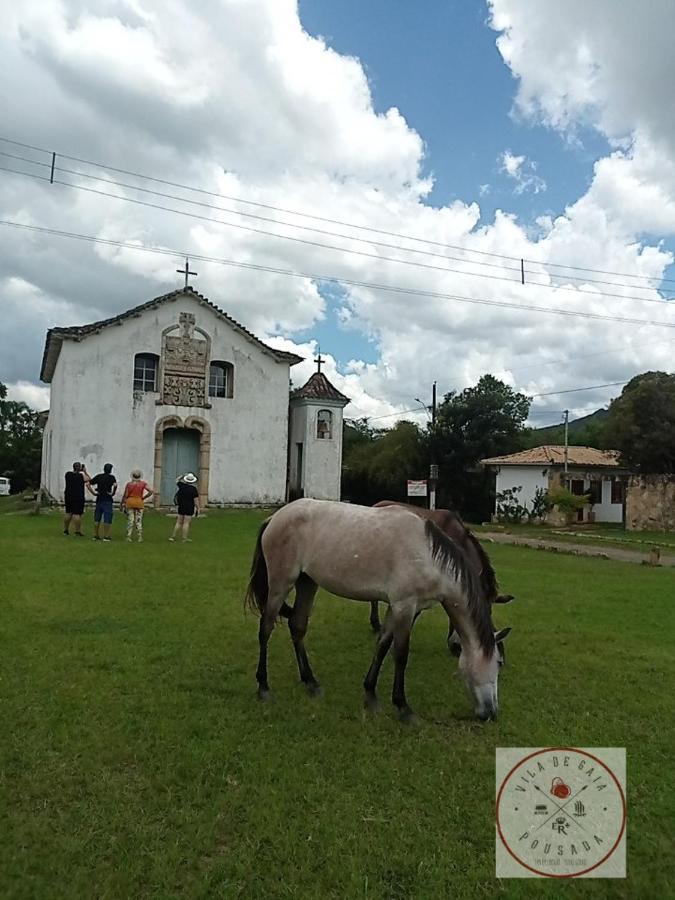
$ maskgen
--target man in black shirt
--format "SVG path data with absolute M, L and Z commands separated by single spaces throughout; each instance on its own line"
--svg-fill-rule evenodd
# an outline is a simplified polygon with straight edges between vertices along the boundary
M 116 478 L 112 473 L 113 464 L 107 463 L 104 467 L 104 471 L 93 478 L 88 486 L 89 491 L 96 496 L 96 502 L 94 515 L 95 529 L 94 540 L 101 540 L 99 532 L 101 520 L 103 520 L 103 540 L 107 542 L 111 540 L 110 534 L 113 516 L 113 497 L 117 488 Z M 96 490 L 91 489 L 94 485 Z
M 73 469 L 65 474 L 64 503 L 65 507 L 64 526 L 64 534 L 68 536 L 71 520 L 74 524 L 76 536 L 83 536 L 81 530 L 81 517 L 84 511 L 85 497 L 85 484 L 89 483 L 90 479 L 84 463 L 74 462 Z

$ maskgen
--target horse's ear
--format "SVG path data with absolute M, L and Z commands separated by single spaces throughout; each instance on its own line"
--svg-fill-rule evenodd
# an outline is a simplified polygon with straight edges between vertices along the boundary
M 505 640 L 508 635 L 511 631 L 511 627 L 507 627 L 502 629 L 495 633 L 494 637 L 497 644 Z
M 499 595 L 495 598 L 494 603 L 499 604 L 506 604 L 511 602 L 515 599 L 513 595 Z

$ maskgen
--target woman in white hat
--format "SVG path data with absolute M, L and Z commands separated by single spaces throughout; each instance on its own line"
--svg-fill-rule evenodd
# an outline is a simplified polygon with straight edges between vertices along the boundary
M 169 540 L 174 542 L 181 530 L 183 543 L 191 540 L 188 535 L 192 517 L 199 513 L 198 491 L 196 485 L 198 479 L 191 473 L 187 473 L 177 480 L 177 490 L 174 500 L 177 506 L 177 518 L 173 533 Z

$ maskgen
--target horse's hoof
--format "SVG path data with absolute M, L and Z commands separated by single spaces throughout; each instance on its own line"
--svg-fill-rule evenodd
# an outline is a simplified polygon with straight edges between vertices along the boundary
M 323 695 L 323 690 L 320 684 L 316 682 L 311 683 L 306 683 L 305 685 L 307 692 L 310 697 L 319 697 Z
M 398 710 L 399 719 L 403 724 L 413 726 L 419 724 L 419 719 L 410 707 L 405 707 Z
M 364 707 L 366 711 L 373 715 L 377 714 L 379 711 L 379 702 L 377 696 L 374 694 L 366 694 L 364 698 Z
M 265 689 L 259 688 L 257 692 L 257 697 L 259 701 L 263 702 L 267 702 L 271 701 L 272 697 L 271 693 L 269 689 Z

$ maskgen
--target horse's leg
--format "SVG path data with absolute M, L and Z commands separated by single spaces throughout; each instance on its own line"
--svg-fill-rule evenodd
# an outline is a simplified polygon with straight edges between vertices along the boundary
M 378 705 L 376 690 L 377 682 L 382 664 L 390 648 L 393 639 L 391 610 L 388 608 L 384 623 L 380 631 L 373 660 L 364 680 L 365 700 L 366 707 L 372 712 L 377 711 Z
M 258 697 L 262 700 L 269 700 L 270 692 L 267 671 L 267 646 L 277 618 L 292 586 L 287 582 L 274 585 L 270 579 L 267 602 L 260 618 L 259 635 L 259 661 L 256 673 L 256 677 L 258 684 Z
M 370 624 L 373 631 L 377 634 L 379 634 L 381 630 L 381 625 L 379 617 L 379 606 L 378 601 L 371 601 L 370 606 Z
M 407 665 L 412 625 L 416 618 L 415 613 L 407 603 L 400 607 L 393 610 L 393 634 L 395 669 L 392 697 L 392 701 L 398 711 L 401 721 L 406 722 L 414 722 L 416 718 L 406 699 L 405 688 L 405 670 Z
M 288 621 L 289 629 L 294 647 L 301 681 L 306 686 L 309 693 L 314 696 L 320 694 L 321 688 L 313 673 L 304 644 L 304 640 L 314 600 L 318 587 L 316 583 L 305 574 L 301 574 L 296 583 L 296 596 L 295 603 Z

